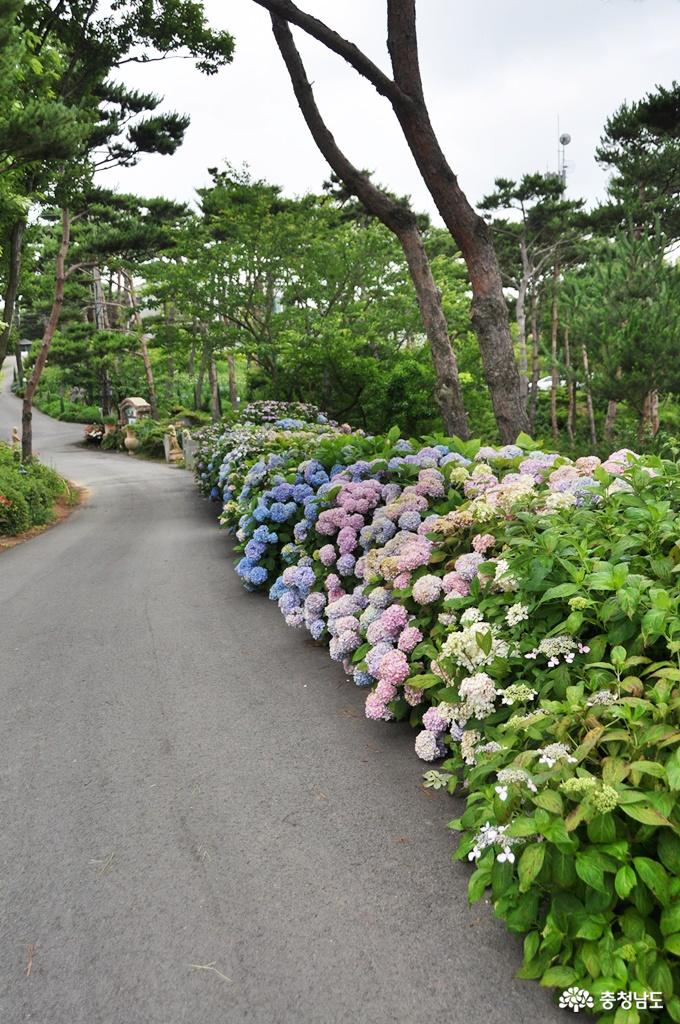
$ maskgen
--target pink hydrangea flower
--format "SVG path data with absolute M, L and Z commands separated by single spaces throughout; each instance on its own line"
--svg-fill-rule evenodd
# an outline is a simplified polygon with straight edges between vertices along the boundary
M 386 706 L 384 702 L 379 699 L 375 693 L 371 693 L 366 697 L 365 710 L 365 715 L 367 719 L 377 721 L 381 720 L 390 721 L 394 716 Z
M 331 544 L 327 544 L 319 549 L 319 558 L 322 564 L 327 567 L 333 565 L 336 560 L 336 552 L 335 547 Z
M 406 653 L 410 653 L 423 639 L 423 633 L 416 627 L 410 626 L 405 628 L 399 637 L 398 644 L 398 648 Z
M 448 725 L 447 719 L 441 715 L 437 707 L 433 706 L 428 709 L 424 714 L 422 720 L 424 728 L 438 735 L 446 730 Z
M 377 675 L 378 679 L 391 683 L 396 686 L 402 684 L 408 677 L 410 673 L 409 665 L 406 656 L 402 651 L 396 650 L 390 650 L 381 660 L 378 668 Z
M 418 476 L 418 481 L 415 488 L 417 494 L 433 498 L 443 497 L 445 493 L 444 477 L 437 469 L 422 469 Z
M 484 554 L 489 550 L 494 547 L 496 541 L 494 536 L 490 534 L 477 534 L 472 541 L 472 547 L 474 551 L 480 554 Z
M 459 573 L 454 571 L 446 574 L 443 578 L 442 582 L 444 593 L 463 597 L 468 595 L 470 590 L 470 583 Z
M 394 700 L 397 695 L 397 690 L 395 685 L 390 682 L 381 679 L 378 683 L 374 692 L 375 692 L 376 697 L 384 703 Z
M 430 604 L 436 601 L 441 594 L 442 586 L 442 581 L 439 577 L 432 575 L 425 575 L 416 581 L 413 587 L 412 594 L 414 600 L 421 605 Z
M 407 624 L 409 617 L 407 610 L 401 605 L 397 604 L 393 604 L 383 611 L 380 621 L 383 623 L 388 635 L 395 638 Z
M 411 577 L 411 572 L 400 572 L 394 579 L 393 581 L 395 589 L 404 589 L 408 587 L 410 583 Z M 355 572 L 356 574 L 356 567 Z
M 406 685 L 403 692 L 404 698 L 409 706 L 414 707 L 419 705 L 424 700 L 424 695 L 423 691 Z
M 358 540 L 356 531 L 350 527 L 344 527 L 338 532 L 337 543 L 341 554 L 349 554 L 357 547 Z

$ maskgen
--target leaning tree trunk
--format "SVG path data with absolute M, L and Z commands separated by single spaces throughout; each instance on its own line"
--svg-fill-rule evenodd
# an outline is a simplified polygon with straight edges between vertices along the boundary
M 66 274 L 66 257 L 69 249 L 71 220 L 69 210 L 64 207 L 61 212 L 61 236 L 55 263 L 55 286 L 52 307 L 44 331 L 40 350 L 24 392 L 22 404 L 22 461 L 29 462 L 32 457 L 32 402 L 43 371 L 54 334 L 58 325 L 63 303 Z
M 4 306 L 2 319 L 5 325 L 0 332 L 0 365 L 1 367 L 7 354 L 13 324 L 20 278 L 23 239 L 26 223 L 23 218 L 19 218 L 12 226 L 9 237 L 8 268 L 7 279 L 4 296 Z
M 381 221 L 398 239 L 404 253 L 416 294 L 424 330 L 430 346 L 436 380 L 435 397 L 439 407 L 446 432 L 466 439 L 469 433 L 455 355 L 452 348 L 439 291 L 437 287 L 414 214 L 372 183 L 367 175 L 356 168 L 341 151 L 322 118 L 303 64 L 286 21 L 272 13 L 273 32 L 287 68 L 298 104 L 312 136 L 318 148 L 336 174 L 359 199 L 368 212 Z
M 400 231 L 399 236 L 415 289 L 422 320 L 429 342 L 435 373 L 435 398 L 440 409 L 446 432 L 467 439 L 469 435 L 467 420 L 458 374 L 457 364 L 448 333 L 448 326 L 443 310 L 440 293 L 433 276 L 430 263 L 417 225 L 411 224 Z
M 531 388 L 529 402 L 529 416 L 531 428 L 533 430 L 537 411 L 538 389 L 538 384 L 540 368 L 539 363 L 540 344 L 538 300 L 535 289 L 536 288 L 532 288 L 531 297 L 531 324 L 532 346 L 532 361 Z
M 529 430 L 529 422 L 521 401 L 519 375 L 514 355 L 499 265 L 493 246 L 488 225 L 471 207 L 444 155 L 430 121 L 420 77 L 416 31 L 415 0 L 387 0 L 388 46 L 395 80 L 386 75 L 354 45 L 317 19 L 296 7 L 292 0 L 254 0 L 271 12 L 275 30 L 285 21 L 296 24 L 344 59 L 375 86 L 377 91 L 388 98 L 423 179 L 450 233 L 459 247 L 467 266 L 472 292 L 472 321 L 478 341 L 499 432 L 504 442 L 513 441 L 519 432 Z
M 450 233 L 460 249 L 468 270 L 472 293 L 472 322 L 477 337 L 496 420 L 502 440 L 511 443 L 521 431 L 529 430 L 529 421 L 521 398 L 520 378 L 514 354 L 500 269 L 487 224 L 470 205 L 445 157 L 431 123 L 425 100 L 419 66 L 415 0 L 388 0 L 388 46 L 397 90 L 390 98 L 404 135 L 423 179 Z

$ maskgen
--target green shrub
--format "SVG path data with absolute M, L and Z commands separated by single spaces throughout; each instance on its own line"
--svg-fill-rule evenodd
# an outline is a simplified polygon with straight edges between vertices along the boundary
M 57 499 L 67 492 L 67 484 L 54 470 L 34 460 L 27 466 L 22 466 L 15 453 L 6 445 L 0 444 L 0 509 L 0 533 L 14 535 L 22 532 L 34 526 L 43 525 L 53 519 L 53 507 Z

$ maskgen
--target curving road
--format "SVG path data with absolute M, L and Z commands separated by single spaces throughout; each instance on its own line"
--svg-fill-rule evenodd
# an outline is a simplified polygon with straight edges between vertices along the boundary
M 244 592 L 231 568 L 227 545 L 186 472 L 78 447 L 83 429 L 34 414 L 35 450 L 67 476 L 91 488 L 91 499 L 62 525 L 0 555 L 0 922 L 0 1021 L 4 1024 L 366 1024 L 450 1022 L 465 1024 L 539 1024 L 566 1019 L 536 984 L 512 980 L 521 952 L 484 903 L 471 909 L 466 905 L 467 866 L 449 862 L 453 839 L 444 826 L 457 809 L 451 800 L 424 790 L 409 729 L 368 723 L 362 716 L 362 696 L 320 649 L 286 626 L 274 605 Z M 19 402 L 7 392 L 11 369 L 0 394 L 0 439 L 19 421 Z

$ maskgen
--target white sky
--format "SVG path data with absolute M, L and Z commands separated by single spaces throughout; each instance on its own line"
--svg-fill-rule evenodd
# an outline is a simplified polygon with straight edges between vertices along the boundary
M 557 169 L 557 123 L 573 137 L 567 152 L 569 194 L 593 201 L 604 194 L 605 177 L 592 157 L 605 119 L 624 99 L 635 100 L 658 84 L 668 85 L 679 76 L 680 0 L 420 0 L 418 22 L 421 64 L 430 113 L 441 142 L 465 192 L 474 203 L 493 187 L 494 177 Z M 250 0 L 205 0 L 209 23 L 229 30 L 237 39 L 234 61 L 213 78 L 200 75 L 187 60 L 127 67 L 126 83 L 165 95 L 164 109 L 174 109 L 192 116 L 185 143 L 173 157 L 145 157 L 136 168 L 111 171 L 99 180 L 127 191 L 191 200 L 195 188 L 208 183 L 207 166 L 248 163 L 253 175 L 281 185 L 289 195 L 318 190 L 329 171 L 309 136 L 273 38 L 267 12 Z M 376 180 L 398 193 L 411 195 L 416 208 L 435 212 L 387 103 L 337 56 L 295 29 L 321 111 L 340 144 L 355 163 L 375 171 Z M 388 70 L 384 0 L 298 0 L 298 5 L 328 22 Z

